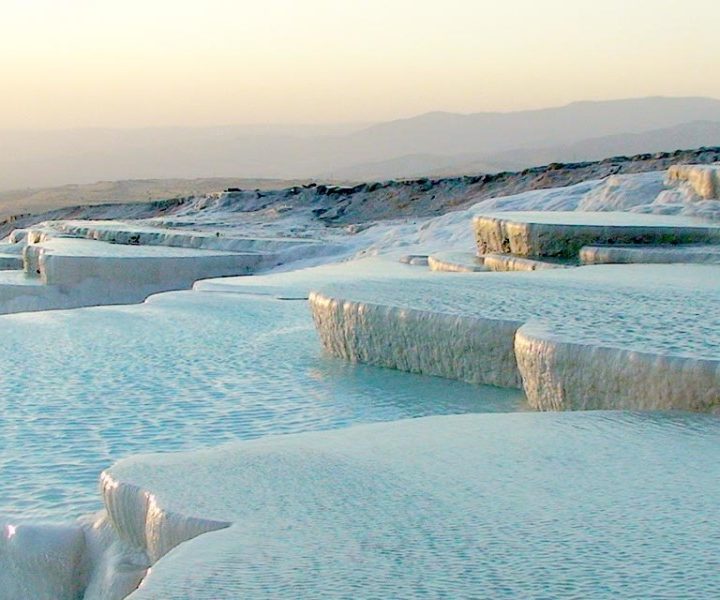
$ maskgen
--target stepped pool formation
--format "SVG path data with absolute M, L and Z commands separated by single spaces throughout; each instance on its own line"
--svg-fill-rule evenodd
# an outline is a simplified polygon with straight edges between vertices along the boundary
M 234 192 L 155 207 L 135 208 L 142 218 L 123 217 L 122 205 L 111 209 L 117 220 L 26 221 L 0 247 L 1 404 L 0 441 L 0 599 L 82 600 L 316 597 L 341 598 L 530 598 L 711 597 L 718 586 L 716 500 L 720 489 L 720 224 L 697 216 L 715 214 L 703 177 L 688 172 L 626 175 L 486 200 L 441 215 L 373 221 L 372 216 L 347 225 L 344 210 L 359 211 L 362 202 L 326 209 L 274 205 L 260 194 Z M 284 203 L 311 191 L 281 193 Z M 364 187 L 366 197 L 388 187 Z
M 434 274 L 419 274 L 400 283 L 379 281 L 343 283 L 322 287 L 309 298 L 324 347 L 334 355 L 354 361 L 485 384 L 524 388 L 531 406 L 538 409 L 635 408 L 715 410 L 720 398 L 720 267 L 712 265 L 685 265 L 682 269 L 666 265 L 609 265 L 526 273 L 492 273 L 439 277 Z
M 670 264 L 675 263 L 682 264 L 687 263 L 720 264 L 720 245 L 693 244 L 648 246 L 644 245 L 620 245 L 608 246 L 584 246 L 578 255 L 582 264 L 604 264 L 647 263 Z
M 0 314 L 102 305 L 140 302 L 152 294 L 166 291 L 188 289 L 198 280 L 202 278 L 252 274 L 294 260 L 336 252 L 336 247 L 311 239 L 273 238 L 230 236 L 222 236 L 205 232 L 177 230 L 123 222 L 60 221 L 43 223 L 34 228 L 14 230 L 0 246 Z
M 474 224 L 479 254 L 495 252 L 510 253 L 520 256 L 575 257 L 582 247 L 600 243 L 611 244 L 636 243 L 648 245 L 669 244 L 720 243 L 720 227 L 708 223 L 698 218 L 606 212 L 542 212 L 522 211 L 476 216 Z
M 132 599 L 191 598 L 351 597 L 388 598 L 478 597 L 519 598 L 709 597 L 720 584 L 720 575 L 715 567 L 720 527 L 714 518 L 714 499 L 720 491 L 719 421 L 705 416 L 608 413 L 522 414 L 435 417 L 321 433 L 264 439 L 187 455 L 158 455 L 123 461 L 105 473 L 104 493 L 113 521 L 125 525 L 124 536 L 156 531 L 148 543 L 162 545 L 164 535 L 185 524 L 214 531 L 180 545 L 159 561 Z M 144 513 L 141 490 L 153 498 L 153 510 Z
M 705 200 L 716 200 L 720 199 L 720 166 L 716 164 L 711 165 L 674 165 L 668 168 L 668 181 L 686 184 L 693 192 Z
M 100 471 L 118 458 L 135 452 L 168 451 L 206 446 L 234 439 L 343 426 L 353 423 L 446 413 L 519 408 L 521 393 L 460 384 L 447 389 L 441 380 L 412 377 L 401 373 L 365 367 L 358 369 L 322 355 L 305 303 L 225 294 L 179 292 L 155 296 L 142 305 L 14 315 L 0 317 L 3 330 L 2 345 L 3 451 L 0 467 L 4 519 L 74 517 L 100 508 L 94 484 Z M 278 355 L 283 355 L 283 369 L 273 368 Z

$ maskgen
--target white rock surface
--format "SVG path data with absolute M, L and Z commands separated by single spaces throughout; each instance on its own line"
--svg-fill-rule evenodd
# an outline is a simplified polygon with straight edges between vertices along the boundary
M 595 186 L 583 196 L 577 205 L 576 210 L 584 212 L 605 211 L 630 211 L 639 207 L 650 205 L 664 189 L 663 172 L 651 172 L 634 175 L 613 175 L 603 180 L 601 184 Z
M 314 320 L 324 348 L 333 355 L 351 361 L 398 369 L 409 372 L 446 377 L 474 383 L 511 387 L 521 387 L 514 356 L 512 340 L 521 322 L 508 319 L 485 319 L 475 317 L 471 314 L 457 315 L 353 301 L 313 292 L 309 298 Z M 450 281 L 445 284 L 451 286 L 454 282 Z
M 141 302 L 153 293 L 190 288 L 195 281 L 207 277 L 247 274 L 258 268 L 264 259 L 263 255 L 248 253 L 244 254 L 170 247 L 121 245 L 74 238 L 55 238 L 45 233 L 33 233 L 24 247 L 22 261 L 24 270 L 0 270 L 0 314 L 72 308 L 105 304 L 120 304 Z
M 233 523 L 230 527 L 197 537 L 176 547 L 155 564 L 132 599 L 207 599 L 301 597 L 474 597 L 481 593 L 500 599 L 524 597 L 709 597 L 720 583 L 713 561 L 718 546 L 712 499 L 719 493 L 718 421 L 704 416 L 606 413 L 526 414 L 435 417 L 328 432 L 269 438 L 188 454 L 165 454 L 126 459 L 105 472 L 120 490 L 126 486 L 150 496 L 161 511 L 193 519 Z M 128 523 L 136 520 L 136 505 L 126 505 Z
M 28 599 L 37 600 L 77 600 L 83 592 L 89 578 L 85 538 L 82 528 L 78 526 L 22 525 L 7 524 L 0 531 L 0 597 L 12 600 Z
M 639 263 L 694 263 L 715 264 L 720 263 L 720 244 L 716 245 L 687 245 L 665 246 L 628 245 L 608 246 L 587 246 L 582 248 L 579 255 L 581 264 L 616 264 Z
M 656 244 L 705 243 L 720 242 L 720 227 L 699 219 L 688 217 L 649 215 L 613 212 L 512 212 L 481 215 L 474 218 L 473 223 L 479 254 L 496 253 L 514 254 L 523 257 L 541 256 L 575 258 L 582 246 L 601 244 L 628 244 L 633 243 Z
M 116 534 L 102 517 L 83 526 L 6 528 L 1 563 L 14 558 L 23 570 L 0 570 L 5 598 L 74 599 L 84 590 L 84 600 L 116 600 L 131 592 L 130 599 L 205 599 L 353 596 L 362 588 L 364 596 L 411 598 L 418 595 L 464 597 L 491 590 L 493 597 L 622 597 L 639 595 L 709 597 L 720 582 L 712 562 L 717 547 L 712 499 L 719 493 L 718 421 L 701 415 L 601 413 L 468 415 L 419 419 L 326 432 L 265 438 L 202 451 L 138 456 L 121 461 L 103 474 L 103 494 Z
M 137 588 L 133 598 L 219 598 L 355 595 L 360 588 L 369 597 L 474 596 L 479 588 L 495 597 L 628 597 L 650 595 L 710 597 L 720 584 L 711 558 L 717 555 L 710 499 L 717 496 L 717 424 L 698 415 L 504 415 L 493 422 L 470 418 L 437 419 L 255 442 L 212 451 L 133 458 L 107 470 L 102 479 L 107 515 L 65 528 L 14 525 L 0 546 L 0 592 L 15 600 L 76 597 L 84 586 L 86 600 L 116 600 Z M 303 299 L 313 287 L 312 307 L 325 346 L 341 357 L 417 372 L 517 387 L 522 379 L 532 406 L 541 409 L 613 407 L 712 410 L 718 406 L 719 289 L 717 267 L 593 267 L 532 273 L 440 274 L 400 264 L 394 254 L 438 249 L 472 253 L 471 218 L 488 210 L 527 209 L 575 210 L 585 207 L 679 214 L 714 206 L 673 189 L 659 192 L 657 176 L 583 184 L 485 201 L 470 209 L 433 218 L 354 227 L 327 235 L 328 244 L 295 243 L 208 231 L 223 213 L 184 214 L 184 226 L 202 218 L 206 231 L 171 231 L 146 223 L 52 225 L 15 234 L 12 239 L 46 247 L 76 267 L 62 267 L 85 281 L 77 259 L 92 258 L 105 269 L 116 260 L 153 259 L 155 250 L 82 251 L 83 244 L 52 239 L 63 226 L 66 233 L 164 246 L 228 244 L 225 250 L 256 248 L 315 261 L 355 254 L 382 254 L 386 257 L 259 277 L 199 282 L 195 289 Z M 76 332 L 94 358 L 72 370 L 78 381 L 98 379 L 96 357 L 122 362 L 122 354 L 137 355 L 142 339 L 157 345 L 127 370 L 134 382 L 155 365 L 180 360 L 176 378 L 195 378 L 209 347 L 222 346 L 221 365 L 233 355 L 224 345 L 232 320 L 224 320 L 211 342 L 203 347 L 190 325 L 211 320 L 207 306 L 188 320 L 154 329 L 154 321 L 173 321 L 172 303 L 160 295 L 141 307 L 96 310 L 98 328 L 68 313 L 3 317 L 5 352 L 23 372 L 54 362 L 66 368 L 73 360 L 50 353 L 34 326 L 41 321 L 63 325 L 66 352 Z M 41 285 L 22 273 L 0 273 L 0 299 L 19 310 L 62 307 L 79 301 L 106 302 L 113 276 L 92 286 Z M 279 385 L 282 393 L 257 410 L 261 416 L 287 398 L 291 378 L 280 373 L 264 379 L 256 373 L 248 378 L 260 389 Z M 305 386 L 322 415 L 323 370 L 304 365 L 292 373 L 319 383 Z M 116 316 L 104 311 L 138 311 L 135 318 L 121 319 L 130 337 L 107 335 Z M 257 336 L 256 346 L 242 348 L 254 362 L 283 330 Z M 34 423 L 76 423 L 46 401 L 47 414 L 29 418 Z M 191 393 L 219 395 L 218 365 L 204 365 L 210 383 Z M 83 398 L 113 404 L 104 412 L 127 419 L 127 398 Z M 122 281 L 128 299 L 147 294 L 141 284 Z M 32 351 L 22 351 L 10 319 L 16 319 Z M 627 224 L 637 218 L 604 214 L 604 225 Z M 345 398 L 354 385 L 331 380 L 338 386 L 332 398 Z M 89 413 L 91 434 L 110 442 L 92 428 L 103 419 Z M 565 225 L 587 224 L 587 215 L 573 215 Z M 41 254 L 29 251 L 29 265 L 41 266 Z M 128 434 L 113 422 L 112 440 Z M 187 354 L 177 358 L 177 346 L 189 342 Z M 231 307 L 239 298 L 228 294 L 223 305 Z
M 539 410 L 590 410 L 595 409 L 664 410 L 671 409 L 705 411 L 720 411 L 720 358 L 709 349 L 706 358 L 690 356 L 677 356 L 576 342 L 573 337 L 554 333 L 553 327 L 531 322 L 520 328 L 515 337 L 515 353 L 529 405 Z
M 667 180 L 669 184 L 685 183 L 701 198 L 705 200 L 712 199 L 720 199 L 720 165 L 673 165 L 669 167 L 667 174 Z
M 245 253 L 277 254 L 290 249 L 299 256 L 305 256 L 322 251 L 323 244 L 317 240 L 286 237 L 257 237 L 244 235 L 235 231 L 227 232 L 221 227 L 215 232 L 195 231 L 190 228 L 182 229 L 155 226 L 142 222 L 104 221 L 61 221 L 45 224 L 60 232 L 77 237 L 122 244 L 133 244 L 145 246 L 162 246 Z
M 327 284 L 340 281 L 369 280 L 399 280 L 417 275 L 419 265 L 413 265 L 408 262 L 402 262 L 392 254 L 384 257 L 370 257 L 344 262 L 336 262 L 318 266 L 297 269 L 289 271 L 255 275 L 251 277 L 231 277 L 198 281 L 194 286 L 195 291 L 234 293 L 256 295 L 268 295 L 281 299 L 306 299 L 312 289 Z
M 429 257 L 427 255 L 411 254 L 407 254 L 409 255 L 404 255 L 399 258 L 399 261 L 404 264 L 415 266 L 428 266 L 428 261 Z
M 591 181 L 563 188 L 533 191 L 502 198 L 484 200 L 467 210 L 448 213 L 439 217 L 365 224 L 354 229 L 355 233 L 319 227 L 303 214 L 266 215 L 267 223 L 257 219 L 248 221 L 244 213 L 236 213 L 222 202 L 213 200 L 207 206 L 196 202 L 190 203 L 173 218 L 118 221 L 53 221 L 27 230 L 17 230 L 9 238 L 17 244 L 5 244 L 4 248 L 16 250 L 27 242 L 38 243 L 60 235 L 70 235 L 133 244 L 199 248 L 238 252 L 259 251 L 263 253 L 262 268 L 282 263 L 284 269 L 316 265 L 345 257 L 414 252 L 426 255 L 441 248 L 446 252 L 474 253 L 475 249 L 468 233 L 473 217 L 488 211 L 529 210 L 571 211 L 590 208 L 597 210 L 637 210 L 643 212 L 692 212 L 698 204 L 708 206 L 709 201 L 698 203 L 689 198 L 658 203 L 660 196 L 671 194 L 668 190 L 656 193 L 662 186 L 663 173 L 611 177 L 602 181 Z M 24 287 L 18 300 L 18 290 L 0 289 L 0 304 L 5 312 L 67 308 L 107 302 L 136 302 L 159 289 L 114 289 L 111 300 L 102 285 L 82 293 L 63 290 L 40 290 Z M 117 218 L 123 218 L 123 207 L 117 207 Z M 228 282 L 218 282 L 227 291 L 232 285 Z M 495 266 L 507 268 L 506 260 Z M 512 267 L 527 267 L 519 262 Z
M 131 483 L 121 482 L 106 470 L 101 476 L 101 493 L 107 513 L 107 517 L 118 537 L 132 547 L 143 551 L 152 565 L 180 543 L 207 532 L 229 527 L 230 521 L 198 516 L 194 516 L 187 511 L 183 512 L 169 508 L 167 504 L 160 501 L 154 493 Z
M 428 258 L 428 265 L 430 269 L 434 271 L 457 272 L 480 272 L 489 270 L 484 264 L 484 260 L 470 253 L 437 252 L 432 254 Z
M 72 308 L 83 305 L 84 302 L 92 302 L 104 297 L 104 291 L 99 289 L 93 290 L 88 298 L 74 290 L 66 291 L 57 286 L 49 286 L 43 285 L 40 279 L 29 275 L 23 271 L 9 270 L 0 272 L 0 314 L 5 314 L 21 312 L 49 310 L 59 308 Z
M 87 568 L 86 583 L 82 597 L 83 600 L 122 600 L 136 590 L 146 576 L 150 567 L 150 561 L 145 551 L 128 543 L 120 537 L 109 520 L 106 513 L 101 513 L 79 520 L 85 537 L 85 561 Z
M 141 246 L 114 244 L 90 240 L 67 238 L 55 238 L 29 245 L 25 249 L 25 270 L 30 274 L 37 274 L 47 285 L 79 286 L 88 281 L 104 282 L 111 285 L 145 288 L 152 286 L 155 292 L 166 291 L 191 287 L 194 282 L 205 277 L 212 277 L 249 274 L 261 264 L 264 256 L 254 253 L 235 254 L 227 252 L 156 246 Z
M 720 403 L 720 326 L 720 267 L 695 265 L 607 265 L 520 273 L 489 273 L 470 275 L 419 274 L 398 286 L 388 281 L 359 282 L 329 285 L 311 296 L 310 303 L 323 345 L 329 353 L 349 360 L 497 385 L 510 385 L 520 376 L 530 405 L 538 409 L 581 408 L 677 408 L 713 411 Z M 516 334 L 520 323 L 528 323 L 527 327 Z M 547 340 L 537 332 L 550 332 Z M 560 353 L 560 341 L 568 350 Z M 617 365 L 615 376 L 608 373 Z
M 516 256 L 509 254 L 489 253 L 482 256 L 484 266 L 489 270 L 502 272 L 507 271 L 530 271 L 560 268 L 565 268 L 571 266 L 562 263 Z

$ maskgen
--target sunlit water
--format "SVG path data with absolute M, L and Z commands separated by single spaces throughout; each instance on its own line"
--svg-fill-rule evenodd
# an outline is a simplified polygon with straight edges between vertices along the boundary
M 520 393 L 345 363 L 322 355 L 306 302 L 251 298 L 229 294 L 188 292 L 160 295 L 141 306 L 107 307 L 0 317 L 0 415 L 0 521 L 15 519 L 36 521 L 72 518 L 101 508 L 96 484 L 100 471 L 118 459 L 137 453 L 194 449 L 229 441 L 284 433 L 336 428 L 362 422 L 385 421 L 429 415 L 518 409 L 522 400 Z

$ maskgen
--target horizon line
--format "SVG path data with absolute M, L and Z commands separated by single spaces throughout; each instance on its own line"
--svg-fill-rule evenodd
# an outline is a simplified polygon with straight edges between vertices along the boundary
M 384 119 L 373 121 L 348 121 L 304 122 L 282 121 L 273 122 L 243 123 L 239 122 L 207 125 L 147 125 L 125 126 L 100 125 L 84 126 L 70 126 L 53 128 L 0 128 L 0 133 L 50 133 L 92 131 L 132 131 L 155 130 L 202 130 L 236 128 L 293 127 L 307 128 L 318 127 L 359 127 L 359 130 L 387 123 L 406 121 L 432 115 L 446 115 L 466 117 L 476 115 L 505 115 L 562 109 L 581 104 L 607 104 L 645 100 L 707 100 L 720 102 L 720 98 L 702 95 L 672 96 L 658 94 L 658 95 L 624 97 L 601 100 L 585 99 L 575 100 L 562 104 L 558 104 L 515 110 L 494 110 L 463 112 L 440 110 L 427 111 L 409 116 Z

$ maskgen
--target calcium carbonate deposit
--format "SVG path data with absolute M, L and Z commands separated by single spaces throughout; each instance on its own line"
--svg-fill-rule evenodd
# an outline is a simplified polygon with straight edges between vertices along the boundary
M 607 413 L 523 414 L 431 418 L 354 428 L 346 431 L 271 438 L 188 455 L 161 455 L 123 461 L 105 474 L 114 484 L 105 500 L 113 505 L 113 518 L 125 523 L 140 510 L 136 499 L 115 503 L 127 487 L 147 491 L 161 512 L 163 536 L 184 525 L 180 515 L 227 526 L 186 543 L 156 563 L 133 599 L 324 597 L 408 598 L 469 597 L 518 598 L 710 597 L 720 582 L 714 559 L 720 548 L 713 500 L 720 491 L 720 422 L 704 416 Z M 153 530 L 156 518 L 149 515 L 145 526 Z
M 497 177 L 369 184 L 350 188 L 311 185 L 272 192 L 235 192 L 143 205 L 70 209 L 18 221 L 0 248 L 0 447 L 0 600 L 70 600 L 276 598 L 708 598 L 718 589 L 716 504 L 720 474 L 720 328 L 719 201 L 707 191 L 711 176 L 692 167 L 632 175 L 587 167 L 593 181 L 565 172 L 552 189 L 536 170 Z
M 494 273 L 445 275 L 423 272 L 399 285 L 384 281 L 341 283 L 322 287 L 310 297 L 316 324 L 324 345 L 330 353 L 350 360 L 493 385 L 524 387 L 531 405 L 540 409 L 583 408 L 666 408 L 715 409 L 720 401 L 720 268 L 714 265 L 628 265 L 546 270 L 533 273 Z M 561 364 L 559 346 L 564 344 L 568 354 Z
M 99 472 L 118 458 L 138 452 L 179 450 L 206 446 L 234 439 L 343 426 L 358 422 L 481 410 L 514 410 L 520 395 L 490 388 L 480 389 L 458 383 L 448 388 L 442 381 L 369 368 L 358 369 L 322 356 L 305 303 L 189 292 L 156 296 L 144 305 L 3 316 L 0 395 L 4 402 L 2 428 L 3 451 L 0 464 L 2 514 L 5 520 L 76 517 L 100 507 L 95 484 Z M 283 356 L 281 369 L 275 361 Z

